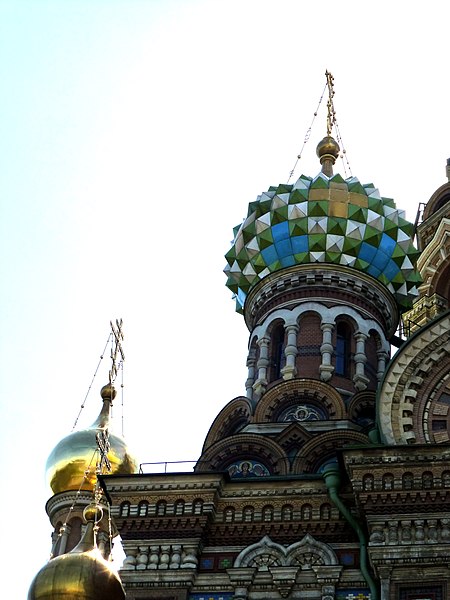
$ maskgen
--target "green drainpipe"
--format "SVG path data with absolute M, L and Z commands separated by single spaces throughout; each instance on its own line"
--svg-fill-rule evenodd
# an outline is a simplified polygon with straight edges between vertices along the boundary
M 365 580 L 369 586 L 372 600 L 378 600 L 378 590 L 375 583 L 368 570 L 367 557 L 367 542 L 363 531 L 360 526 L 343 503 L 338 494 L 340 483 L 340 476 L 339 471 L 335 466 L 327 469 L 322 473 L 327 487 L 330 499 L 353 528 L 358 536 L 360 547 L 360 568 Z

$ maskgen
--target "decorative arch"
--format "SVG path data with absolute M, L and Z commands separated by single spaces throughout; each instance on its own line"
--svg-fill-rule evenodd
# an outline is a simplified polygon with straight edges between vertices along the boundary
M 441 208 L 448 202 L 450 201 L 450 183 L 447 182 L 438 188 L 433 194 L 430 199 L 427 203 L 424 209 L 423 216 L 424 221 L 428 219 L 431 215 L 435 213 Z
M 375 391 L 364 390 L 355 394 L 352 398 L 348 406 L 348 418 L 352 421 L 359 424 L 362 427 L 366 427 L 375 423 L 376 417 L 376 395 Z
M 306 534 L 302 540 L 291 545 L 287 551 L 287 560 L 288 564 L 293 565 L 297 564 L 302 566 L 302 568 L 310 568 L 314 565 L 321 565 L 325 566 L 338 565 L 338 560 L 336 555 L 332 548 L 326 544 L 317 540 L 309 534 Z
M 378 321 L 372 318 L 362 318 L 361 313 L 349 306 L 344 306 L 340 305 L 329 307 L 320 302 L 314 301 L 306 301 L 296 305 L 293 309 L 286 309 L 286 308 L 275 310 L 263 320 L 263 322 L 253 329 L 252 336 L 259 340 L 268 335 L 271 326 L 274 321 L 279 320 L 284 322 L 286 327 L 289 325 L 298 325 L 301 315 L 310 312 L 319 315 L 322 323 L 335 323 L 338 318 L 344 316 L 352 320 L 355 324 L 355 331 L 369 335 L 369 331 L 372 329 L 378 333 L 383 343 L 383 349 L 389 352 L 389 344 L 386 339 L 386 335 Z
M 200 458 L 195 468 L 195 471 L 226 470 L 229 465 L 236 461 L 240 461 L 244 462 L 250 460 L 258 461 L 267 468 L 271 475 L 283 475 L 289 472 L 289 461 L 285 452 L 276 442 L 269 438 L 256 434 L 249 433 L 245 434 L 238 434 L 226 439 L 219 441 L 207 448 Z
M 444 217 L 440 222 L 436 230 L 432 239 L 426 246 L 419 257 L 417 263 L 417 268 L 422 278 L 423 282 L 419 287 L 421 295 L 431 296 L 435 293 L 439 293 L 438 288 L 443 285 L 443 276 L 448 270 L 450 263 L 450 218 Z M 448 294 L 448 285 L 446 290 Z M 444 296 L 449 300 L 448 296 Z
M 326 411 L 328 419 L 343 419 L 346 415 L 346 411 L 344 403 L 340 394 L 331 386 L 318 380 L 306 379 L 297 379 L 281 382 L 268 390 L 262 397 L 255 408 L 254 422 L 276 422 L 278 416 L 281 412 L 283 408 L 306 401 L 311 402 L 321 407 Z
M 378 413 L 378 420 L 383 441 L 388 444 L 433 443 L 448 442 L 450 439 L 450 427 L 448 421 L 445 430 L 433 432 L 429 427 L 434 413 L 446 410 L 446 406 L 439 407 L 439 397 L 450 383 L 450 312 L 448 311 L 417 331 L 396 353 L 389 364 L 379 390 Z
M 252 406 L 248 398 L 241 396 L 230 401 L 219 413 L 213 422 L 207 435 L 203 446 L 202 453 L 215 443 L 220 440 L 235 434 L 251 421 Z
M 258 542 L 247 547 L 237 556 L 233 565 L 234 568 L 243 567 L 256 567 L 261 570 L 267 570 L 269 566 L 286 566 L 286 556 L 287 552 L 285 547 L 272 541 L 270 537 L 266 535 Z
M 301 448 L 292 465 L 292 473 L 296 474 L 301 473 L 313 473 L 318 472 L 319 467 L 328 459 L 332 459 L 336 454 L 336 450 L 344 447 L 348 445 L 367 445 L 369 441 L 367 436 L 358 432 L 345 430 L 339 431 L 330 431 L 321 435 L 315 436 Z
M 272 566 L 299 566 L 302 568 L 310 568 L 315 565 L 332 566 L 338 565 L 338 560 L 334 551 L 326 544 L 317 540 L 309 534 L 306 534 L 302 540 L 291 545 L 287 548 L 272 541 L 270 537 L 266 535 L 258 542 L 247 547 L 237 556 L 233 565 L 234 568 L 251 567 L 256 567 L 260 570 L 267 570 Z

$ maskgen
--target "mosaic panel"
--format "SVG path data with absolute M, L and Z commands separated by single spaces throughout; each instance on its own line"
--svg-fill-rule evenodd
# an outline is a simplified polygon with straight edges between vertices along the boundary
M 234 479 L 240 478 L 251 477 L 261 477 L 270 475 L 270 473 L 266 466 L 259 462 L 254 461 L 250 460 L 241 460 L 231 464 L 227 467 L 229 475 Z
M 362 185 L 355 177 L 344 180 L 339 174 L 329 178 L 320 172 L 314 179 L 302 175 L 295 184 L 271 187 L 249 205 L 247 217 L 242 224 L 234 229 L 235 238 L 232 247 L 226 255 L 227 265 L 224 270 L 228 278 L 227 285 L 234 295 L 238 312 L 242 312 L 246 296 L 252 286 L 269 274 L 289 266 L 312 263 L 331 263 L 353 267 L 375 277 L 391 291 L 402 309 L 409 307 L 416 296 L 420 277 L 414 266 L 419 253 L 412 243 L 413 225 L 405 219 L 405 213 L 397 209 L 393 200 L 381 197 L 378 190 L 371 184 Z

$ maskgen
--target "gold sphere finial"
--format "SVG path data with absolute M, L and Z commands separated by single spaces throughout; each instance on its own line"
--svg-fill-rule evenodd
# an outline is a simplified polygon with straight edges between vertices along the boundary
M 333 174 L 333 166 L 338 156 L 339 156 L 340 148 L 338 144 L 334 138 L 328 135 L 321 140 L 317 146 L 316 151 L 318 157 L 322 166 L 322 171 L 326 176 L 331 177 Z
M 103 400 L 108 400 L 111 402 L 116 398 L 117 392 L 113 385 L 114 384 L 108 383 L 101 389 L 101 396 Z
M 318 143 L 316 150 L 317 156 L 321 159 L 327 156 L 330 156 L 336 159 L 339 157 L 340 148 L 338 144 L 334 138 L 330 136 L 326 136 Z
M 92 503 L 85 507 L 83 513 L 83 517 L 86 522 L 93 522 L 97 524 L 102 520 L 103 516 L 103 509 L 98 504 Z

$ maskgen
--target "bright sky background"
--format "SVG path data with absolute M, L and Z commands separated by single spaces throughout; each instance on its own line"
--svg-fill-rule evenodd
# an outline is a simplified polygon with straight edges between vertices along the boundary
M 229 400 L 244 393 L 247 334 L 242 317 L 236 314 L 222 271 L 234 227 L 245 216 L 248 203 L 270 186 L 287 180 L 324 87 L 326 68 L 335 76 L 337 118 L 353 173 L 364 183 L 373 182 L 414 220 L 417 208 L 445 181 L 445 162 L 450 155 L 448 26 L 450 13 L 448 1 L 410 2 L 215 0 L 0 0 L 0 144 L 1 346 L 0 367 L 2 508 L 2 566 L 18 600 L 25 598 L 31 579 L 49 556 L 51 530 L 43 507 L 50 494 L 44 482 L 44 464 L 53 446 L 71 430 L 108 335 L 110 318 L 123 317 L 125 333 L 125 436 L 141 461 L 196 460 L 212 419 Z M 326 132 L 323 106 L 295 175 L 318 173 L 315 146 Z M 95 419 L 100 407 L 99 389 L 107 380 L 108 364 L 105 360 L 79 424 L 87 426 Z M 116 431 L 120 431 L 120 403 L 115 403 Z

